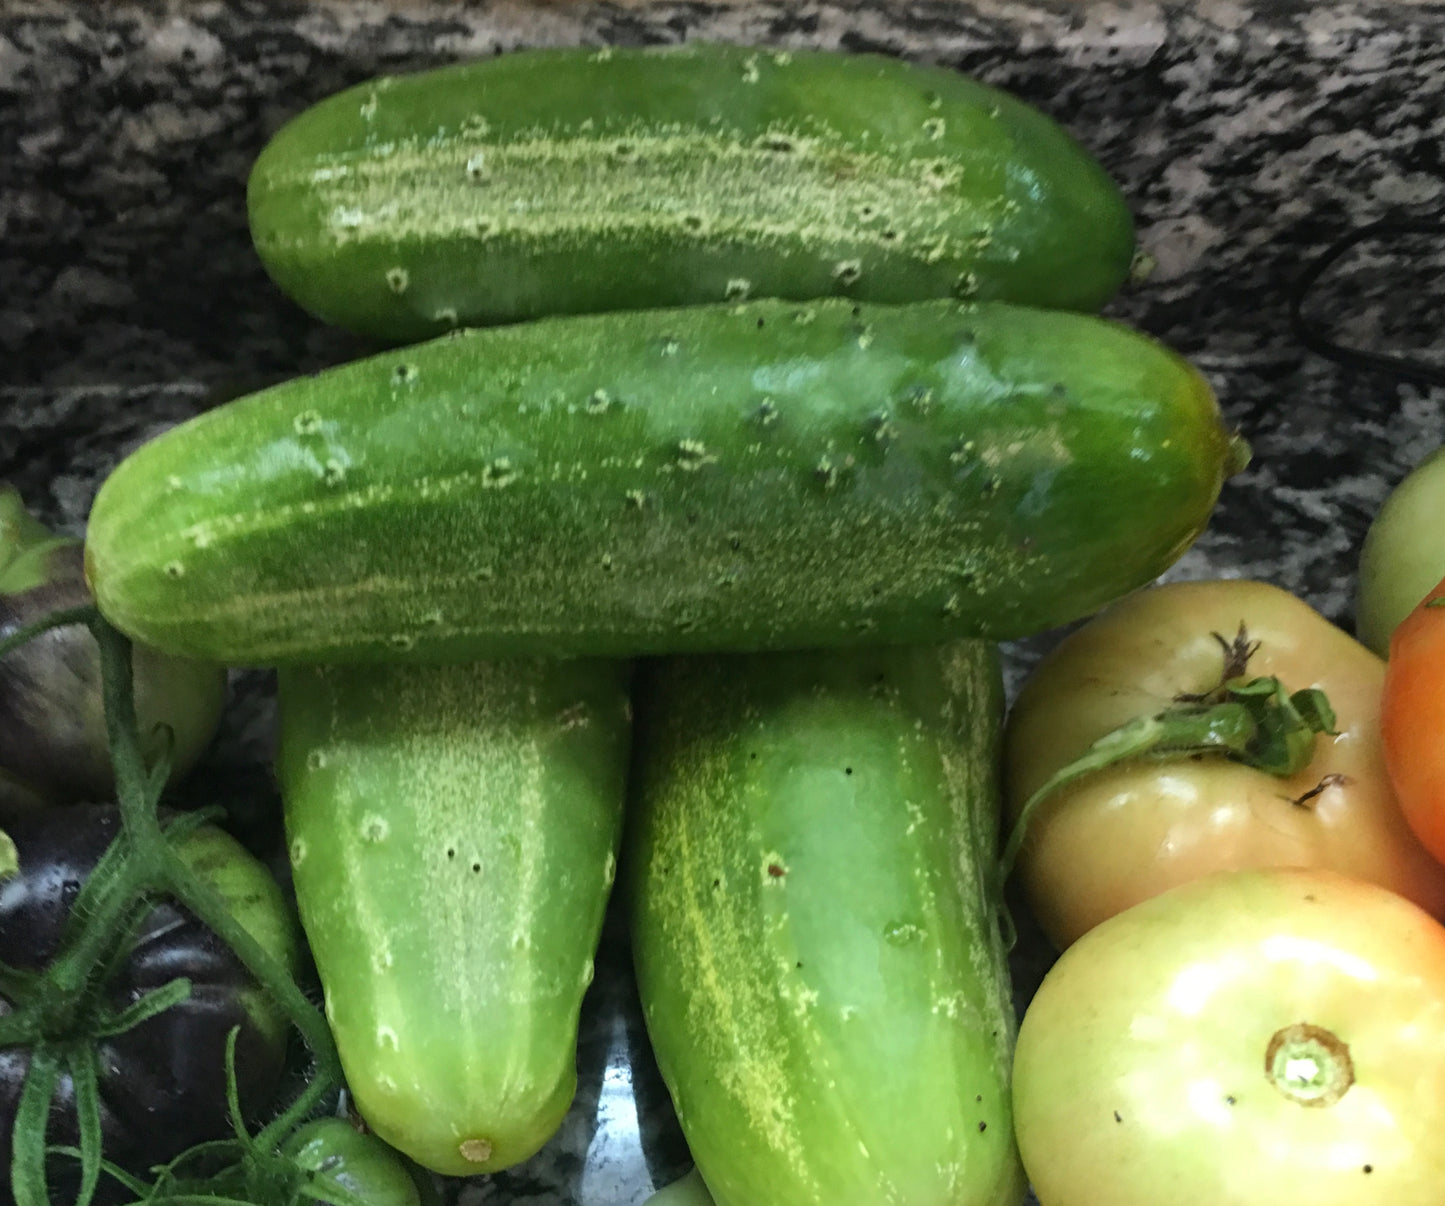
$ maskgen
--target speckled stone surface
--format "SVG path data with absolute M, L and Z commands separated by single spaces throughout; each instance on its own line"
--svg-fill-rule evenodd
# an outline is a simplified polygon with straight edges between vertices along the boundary
M 165 427 L 233 394 L 359 355 L 367 347 L 306 317 L 271 287 L 247 241 L 243 182 L 269 133 L 310 102 L 369 76 L 540 44 L 619 44 L 711 38 L 763 45 L 877 50 L 950 65 L 1010 89 L 1059 119 L 1099 156 L 1129 196 L 1155 271 L 1112 304 L 1111 313 L 1175 345 L 1207 373 L 1228 416 L 1255 448 L 1251 468 L 1228 483 L 1211 528 L 1168 577 L 1257 576 L 1292 590 L 1349 628 L 1355 563 L 1367 523 L 1393 484 L 1445 438 L 1445 392 L 1339 366 L 1303 349 L 1288 324 L 1290 294 L 1304 267 L 1337 237 L 1381 216 L 1438 213 L 1445 205 L 1445 4 L 1228 0 L 1193 3 L 915 0 L 909 3 L 497 3 L 373 2 L 123 4 L 14 0 L 0 8 L 0 468 L 45 519 L 78 533 L 99 480 L 123 453 Z M 620 919 L 613 915 L 583 1021 L 579 1100 L 556 1139 L 525 1168 L 465 1186 L 463 1202 L 632 1206 L 687 1167 L 687 1158 L 637 1017 Z M 1311 307 L 1359 345 L 1440 350 L 1442 241 L 1364 246 L 1321 285 Z M 249 809 L 265 832 L 271 723 L 269 677 L 239 675 L 227 729 L 195 783 Z M 1026 925 L 1015 963 L 1018 1003 L 1025 1004 L 1051 956 Z M 1008 648 L 1011 686 L 1056 633 Z

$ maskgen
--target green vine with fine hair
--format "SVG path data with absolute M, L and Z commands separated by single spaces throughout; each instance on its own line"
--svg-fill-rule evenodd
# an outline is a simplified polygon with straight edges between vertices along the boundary
M 286 1204 L 319 1199 L 340 1206 L 365 1206 L 334 1179 L 303 1172 L 279 1152 L 282 1142 L 300 1123 L 315 1115 L 342 1081 L 339 1057 L 327 1021 L 291 975 L 230 913 L 220 895 L 179 856 L 176 843 L 215 815 L 204 811 L 163 821 L 157 806 L 170 770 L 166 753 L 147 761 L 135 711 L 131 642 L 91 606 L 55 613 L 0 640 L 0 657 L 49 629 L 85 622 L 99 644 L 104 708 L 121 823 L 120 834 L 84 883 L 69 912 L 58 952 L 41 973 L 0 964 L 0 988 L 14 1008 L 0 1018 L 0 1046 L 27 1046 L 31 1056 L 16 1115 L 10 1162 L 11 1191 L 17 1206 L 51 1206 L 46 1159 L 58 1154 L 79 1161 L 81 1183 L 73 1206 L 88 1206 L 106 1174 L 148 1206 L 229 1206 L 234 1203 Z M 157 899 L 173 899 L 225 942 L 285 1013 L 309 1049 L 314 1065 L 302 1089 L 253 1136 L 242 1123 L 233 1065 L 228 1060 L 227 1087 L 234 1137 L 197 1145 L 158 1170 L 149 1182 L 108 1162 L 102 1153 L 96 1041 L 128 1030 L 188 997 L 191 985 L 177 978 L 119 1011 L 104 1003 L 102 989 L 116 961 L 129 951 L 131 934 Z M 46 1144 L 51 1099 L 63 1075 L 73 1084 L 79 1146 L 63 1147 Z M 183 1175 L 204 1165 L 204 1175 Z

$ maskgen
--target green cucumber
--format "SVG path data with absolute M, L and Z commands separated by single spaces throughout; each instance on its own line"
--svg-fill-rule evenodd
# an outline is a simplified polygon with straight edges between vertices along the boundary
M 631 730 L 625 667 L 615 662 L 519 662 L 288 668 L 279 675 L 280 742 L 278 768 L 298 910 L 325 992 L 325 1005 L 351 1093 L 370 1130 L 417 1163 L 448 1176 L 495 1171 L 528 1159 L 556 1131 L 576 1092 L 576 1029 L 616 865 Z
M 669 48 L 533 50 L 361 85 L 330 97 L 292 119 L 263 150 L 249 175 L 248 202 L 253 243 L 280 288 L 321 318 L 379 339 L 409 342 L 453 328 L 568 313 L 648 308 L 767 297 L 807 299 L 836 294 L 889 303 L 955 296 L 1092 310 L 1103 304 L 1126 278 L 1134 251 L 1133 221 L 1119 189 L 1094 158 L 1050 118 L 1011 96 L 951 71 L 878 56 L 692 44 Z
M 659 665 L 637 693 L 639 718 L 625 863 L 637 977 L 647 1030 L 690 1150 L 718 1206 L 1001 1206 L 1020 1202 L 1025 1187 L 1012 1132 L 1008 1074 L 1015 1026 L 997 896 L 998 752 L 1003 702 L 995 647 L 964 641 L 946 647 L 674 659 Z
M 428 657 L 569 656 L 932 641 L 950 636 L 1015 637 L 1069 621 L 1158 576 L 1203 529 L 1236 452 L 1205 380 L 1176 354 L 1105 319 L 985 303 L 871 307 L 833 300 L 581 316 L 473 331 L 283 384 L 202 415 L 137 450 L 103 483 L 88 522 L 87 571 L 101 611 L 120 629 L 161 649 L 237 664 Z

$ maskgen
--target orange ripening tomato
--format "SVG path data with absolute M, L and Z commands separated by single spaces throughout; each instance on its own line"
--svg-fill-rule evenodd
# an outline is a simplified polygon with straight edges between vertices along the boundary
M 1386 671 L 1381 710 L 1382 733 L 1388 772 L 1408 823 L 1434 856 L 1445 863 L 1445 580 L 1441 580 L 1394 631 Z

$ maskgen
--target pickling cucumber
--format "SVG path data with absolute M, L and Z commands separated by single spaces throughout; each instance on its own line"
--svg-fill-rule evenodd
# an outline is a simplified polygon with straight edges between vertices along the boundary
M 677 47 L 540 49 L 370 82 L 325 99 L 291 120 L 261 151 L 248 182 L 252 238 L 263 264 L 286 294 L 323 319 L 380 339 L 407 342 L 456 327 L 568 313 L 659 307 L 764 297 L 807 299 L 837 294 L 889 303 L 955 296 L 1095 310 L 1121 286 L 1135 252 L 1132 218 L 1118 187 L 1091 154 L 1041 111 L 954 71 L 879 56 L 689 44 Z
M 575 1094 L 577 1025 L 616 865 L 630 736 L 626 667 L 608 662 L 518 661 L 451 665 L 287 668 L 279 676 L 279 775 L 298 911 L 324 988 L 326 1009 L 355 1105 L 375 1134 L 423 1166 L 450 1176 L 489 1172 L 526 1160 L 555 1132 Z
M 439 657 L 606 655 L 932 641 L 953 636 L 1015 637 L 1066 622 L 1159 575 L 1202 531 L 1236 451 L 1207 383 L 1186 361 L 1141 335 L 1099 318 L 984 303 L 874 307 L 834 300 L 582 316 L 470 331 L 277 386 L 203 414 L 135 451 L 102 485 L 88 522 L 87 573 L 102 613 L 126 633 L 164 650 L 235 664 Z
M 947 647 L 672 659 L 657 665 L 637 689 L 638 733 L 624 864 L 638 984 L 647 1030 L 690 1150 L 718 1206 L 1002 1206 L 1022 1200 L 1024 1181 L 1013 1138 L 1008 1074 L 1015 1026 L 997 897 L 998 752 L 1002 707 L 997 650 L 987 643 L 961 642 Z

